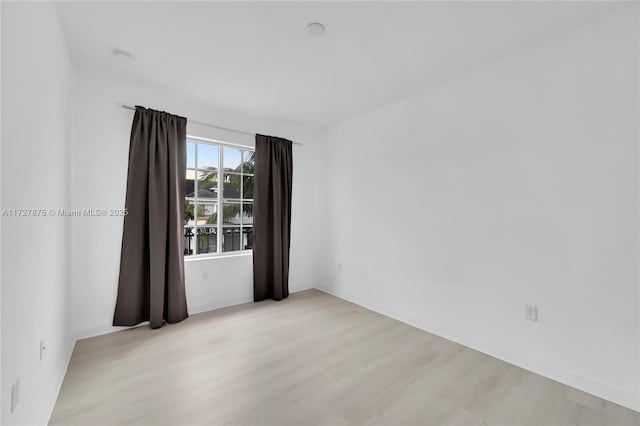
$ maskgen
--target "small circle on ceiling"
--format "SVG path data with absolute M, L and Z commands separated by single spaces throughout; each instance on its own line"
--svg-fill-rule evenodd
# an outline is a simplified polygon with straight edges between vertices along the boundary
M 112 55 L 121 62 L 127 64 L 128 64 L 132 63 L 135 59 L 133 55 L 132 55 L 128 52 L 121 49 L 117 49 L 115 48 L 111 50 Z
M 322 35 L 325 31 L 325 27 L 322 23 L 309 23 L 306 27 L 307 33 L 312 36 L 317 36 Z

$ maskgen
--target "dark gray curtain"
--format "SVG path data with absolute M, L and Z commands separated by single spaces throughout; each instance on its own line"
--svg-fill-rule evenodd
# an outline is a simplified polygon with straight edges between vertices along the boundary
M 255 155 L 256 161 L 254 191 L 253 223 L 254 243 L 253 248 L 254 302 L 267 299 L 281 300 L 289 296 L 288 286 L 291 213 L 292 179 L 292 143 L 288 140 L 270 136 L 256 135 L 256 144 Z
M 113 323 L 114 326 L 130 326 L 149 320 L 151 328 L 161 327 L 164 321 L 171 323 L 179 322 L 188 317 L 184 281 L 183 241 L 184 183 L 186 172 L 186 118 L 137 106 L 131 132 L 126 199 L 127 215 L 124 220 L 118 292 Z

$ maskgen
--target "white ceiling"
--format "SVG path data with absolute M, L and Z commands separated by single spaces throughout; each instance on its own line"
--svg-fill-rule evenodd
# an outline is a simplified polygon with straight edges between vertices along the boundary
M 349 116 L 389 102 L 418 90 L 433 87 L 452 76 L 571 30 L 618 7 L 620 3 L 604 2 L 257 2 L 59 2 L 58 7 L 74 64 L 116 72 L 124 78 L 180 92 L 216 107 L 238 110 L 248 114 L 284 119 L 315 127 L 330 125 Z M 129 66 L 119 62 L 109 53 L 112 48 L 125 49 L 137 58 Z M 305 26 L 311 22 L 322 22 L 327 32 L 321 37 L 307 36 Z

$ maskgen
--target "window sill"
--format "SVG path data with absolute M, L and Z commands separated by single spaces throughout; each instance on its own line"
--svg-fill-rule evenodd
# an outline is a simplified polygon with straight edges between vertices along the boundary
M 185 256 L 184 259 L 185 263 L 189 262 L 205 260 L 220 259 L 236 257 L 246 257 L 252 255 L 252 250 L 247 250 L 243 251 L 232 252 L 224 253 L 208 254 Z

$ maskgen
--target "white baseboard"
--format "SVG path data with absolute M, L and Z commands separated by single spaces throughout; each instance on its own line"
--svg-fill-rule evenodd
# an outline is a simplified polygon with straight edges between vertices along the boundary
M 244 297 L 240 298 L 237 298 L 220 301 L 213 303 L 197 305 L 188 307 L 189 314 L 194 315 L 200 313 L 232 306 L 240 304 L 248 303 L 252 301 L 252 297 Z M 75 334 L 76 340 L 80 340 L 98 336 L 126 329 L 131 327 L 117 327 L 109 325 L 102 326 L 97 326 L 89 327 L 76 331 Z
M 53 386 L 50 390 L 41 415 L 37 424 L 42 425 L 47 425 L 52 414 L 68 368 L 73 352 L 75 346 L 76 340 L 73 338 L 67 346 L 65 350 L 64 356 L 58 368 L 58 376 Z
M 618 387 L 598 381 L 592 378 L 570 372 L 561 366 L 550 366 L 546 363 L 522 355 L 497 351 L 491 343 L 470 339 L 466 336 L 461 336 L 454 331 L 441 326 L 425 323 L 393 309 L 369 303 L 363 303 L 350 296 L 331 291 L 325 288 L 317 287 L 318 290 L 388 317 L 470 348 L 532 372 L 591 394 L 636 411 L 640 411 L 640 401 L 633 395 Z
M 188 310 L 190 315 L 192 315 L 242 304 L 253 302 L 253 295 L 248 295 L 243 297 L 239 297 L 215 301 L 217 302 L 197 305 L 189 305 Z M 76 340 L 79 340 L 94 337 L 114 332 L 128 328 L 129 327 L 116 327 L 109 325 L 102 326 L 89 327 L 76 331 L 75 334 Z M 291 294 L 312 289 L 316 287 L 311 286 L 304 288 L 296 288 Z
M 212 303 L 197 305 L 189 307 L 189 311 L 190 315 L 201 313 L 224 308 L 241 304 L 249 303 L 253 301 L 253 295 L 246 297 L 242 297 L 229 299 Z
M 107 334 L 128 328 L 126 327 L 116 327 L 109 325 L 107 326 L 101 326 L 89 327 L 81 330 L 77 330 L 75 334 L 76 340 L 80 340 Z

